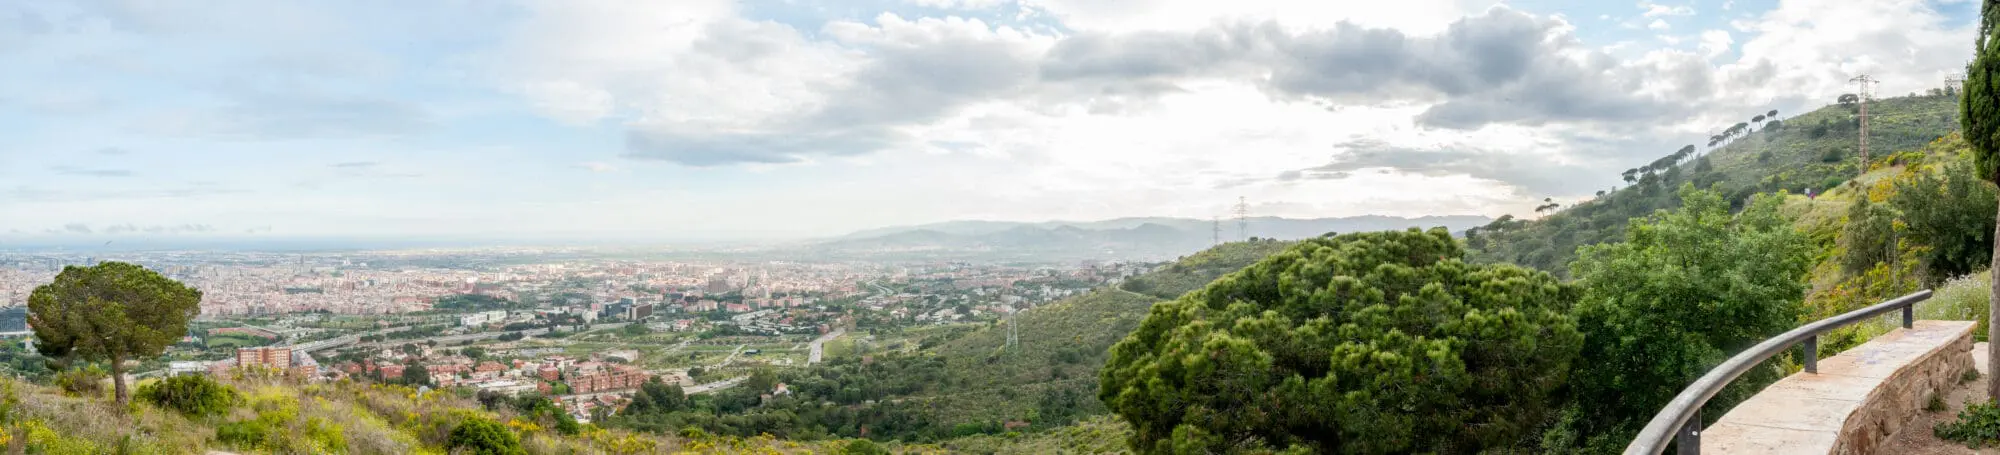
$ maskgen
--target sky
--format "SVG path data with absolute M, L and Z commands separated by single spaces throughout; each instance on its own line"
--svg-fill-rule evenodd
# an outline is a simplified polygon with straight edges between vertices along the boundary
M 1855 89 L 1848 79 L 1864 72 L 1881 81 L 1878 94 L 1901 94 L 1940 86 L 1970 59 L 1977 4 L 1967 0 L 1696 0 L 1684 1 L 1270 0 L 444 0 L 417 2 L 380 0 L 0 1 L 0 242 L 270 238 L 628 239 L 637 241 L 804 238 L 884 226 L 959 220 L 1091 220 L 1133 216 L 1226 217 L 1241 197 L 1255 216 L 1312 217 L 1530 214 L 1544 197 L 1572 203 L 1622 183 L 1618 174 L 1764 111 L 1804 113 Z

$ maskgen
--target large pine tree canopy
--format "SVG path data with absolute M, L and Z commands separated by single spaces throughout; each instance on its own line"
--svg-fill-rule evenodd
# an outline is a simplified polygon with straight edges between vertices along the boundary
M 1577 292 L 1545 273 L 1510 265 L 1475 265 L 1464 262 L 1462 246 L 1441 229 L 1349 234 L 1307 240 L 1176 300 L 1155 305 L 1139 328 L 1115 346 L 1101 377 L 1101 399 L 1134 425 L 1134 446 L 1144 453 L 1233 452 L 1255 447 L 1325 453 L 1471 452 L 1520 440 L 1546 419 L 1552 392 L 1561 385 L 1582 339 L 1566 308 Z

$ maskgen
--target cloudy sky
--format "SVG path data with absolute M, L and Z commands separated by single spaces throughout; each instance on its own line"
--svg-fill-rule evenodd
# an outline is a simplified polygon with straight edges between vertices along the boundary
M 1965 0 L 1685 0 L 1679 1 L 1423 0 L 791 0 L 0 1 L 0 239 L 84 239 L 157 236 L 572 238 L 692 239 L 814 236 L 872 227 L 960 219 L 1029 220 L 1222 215 L 1241 195 L 1259 216 L 1526 214 L 1543 197 L 1574 200 L 1620 183 L 1618 174 L 1761 111 L 1805 112 L 1854 89 L 1847 79 L 1864 71 L 1883 81 L 1879 93 L 1898 94 L 1936 87 L 1969 58 L 1976 3 Z

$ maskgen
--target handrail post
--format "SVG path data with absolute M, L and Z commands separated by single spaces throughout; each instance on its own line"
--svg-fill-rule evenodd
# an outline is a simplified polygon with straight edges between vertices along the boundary
M 1802 344 L 1804 372 L 1808 373 L 1817 374 L 1817 334 L 1808 337 Z
M 1906 329 L 1913 329 L 1913 315 L 1914 301 L 1910 304 L 1906 305 L 1901 308 L 1902 322 L 1902 327 Z
M 1700 434 L 1702 418 L 1698 407 L 1676 436 L 1677 455 L 1700 455 Z

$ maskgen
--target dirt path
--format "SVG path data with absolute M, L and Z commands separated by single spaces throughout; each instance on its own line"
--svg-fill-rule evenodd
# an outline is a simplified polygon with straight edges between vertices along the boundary
M 1901 430 L 1889 439 L 1891 440 L 1877 452 L 1883 454 L 1935 455 L 1980 454 L 1991 454 L 2000 455 L 2000 448 L 1988 447 L 1975 451 L 1955 442 L 1940 440 L 1933 435 L 1933 427 L 1939 423 L 1954 420 L 1967 404 L 1986 399 L 1985 389 L 1989 376 L 1982 374 L 1978 380 L 1962 384 L 1948 392 L 1945 398 L 1946 411 L 1920 413 L 1904 423 Z M 1983 373 L 1989 371 L 1987 359 L 1988 343 L 1976 343 L 1972 351 L 1976 369 Z

